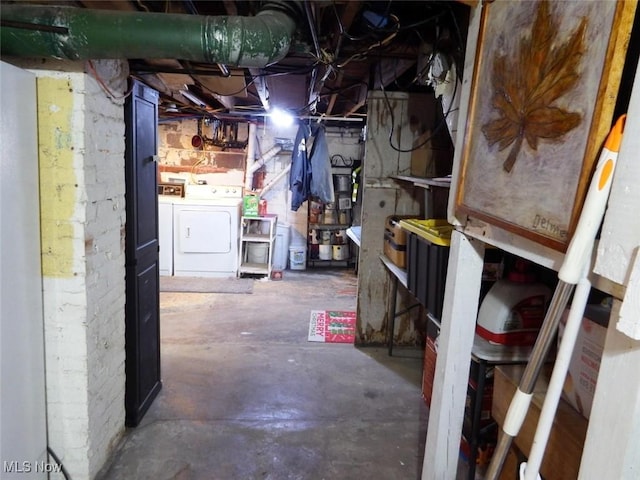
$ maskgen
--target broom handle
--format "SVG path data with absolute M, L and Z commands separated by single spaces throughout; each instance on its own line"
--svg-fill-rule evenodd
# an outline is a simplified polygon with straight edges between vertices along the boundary
M 558 275 L 559 281 L 538 337 L 522 378 L 509 407 L 500 436 L 485 478 L 489 480 L 496 480 L 501 470 L 509 450 L 512 440 L 519 432 L 529 407 L 534 387 L 556 330 L 560 318 L 573 288 L 580 280 L 590 261 L 596 234 L 604 215 L 612 179 L 623 134 L 626 115 L 622 115 L 614 125 L 606 140 L 589 186 L 576 229 L 570 242 Z
M 588 273 L 595 237 L 605 212 L 623 133 L 626 116 L 622 115 L 618 120 L 608 136 L 601 154 L 583 206 L 579 222 L 558 275 L 562 281 L 578 284 L 567 322 L 565 333 L 557 355 L 552 375 L 536 430 L 530 455 L 521 472 L 521 478 L 525 480 L 536 480 L 542 461 L 560 396 L 591 287 L 588 277 Z
M 508 409 L 500 435 L 485 477 L 488 480 L 496 480 L 501 471 L 512 441 L 517 435 L 526 416 L 537 379 L 555 335 L 560 318 L 570 296 L 573 291 L 574 285 L 560 281 L 554 292 L 549 308 L 518 387 Z
M 568 369 L 590 291 L 591 285 L 587 277 L 586 270 L 583 278 L 578 282 L 562 340 L 556 358 L 552 374 L 539 419 L 531 450 L 524 471 L 524 477 L 521 473 L 521 480 L 535 480 L 540 478 L 538 474 L 548 440 Z

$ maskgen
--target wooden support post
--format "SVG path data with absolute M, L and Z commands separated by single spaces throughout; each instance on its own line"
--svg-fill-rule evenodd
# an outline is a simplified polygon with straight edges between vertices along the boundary
M 425 449 L 422 474 L 422 480 L 445 479 L 454 478 L 457 469 L 471 355 L 474 337 L 483 265 L 484 243 L 472 240 L 462 233 L 455 230 L 452 234 L 445 294 L 432 398 Z
M 630 479 L 637 478 L 640 467 L 640 394 L 640 341 L 632 339 L 617 330 L 616 325 L 621 302 L 615 300 L 613 307 L 601 362 L 595 394 L 581 462 L 579 480 L 602 478 Z

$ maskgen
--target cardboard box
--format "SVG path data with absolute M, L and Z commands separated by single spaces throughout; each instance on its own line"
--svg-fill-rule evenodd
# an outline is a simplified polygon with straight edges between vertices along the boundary
M 599 305 L 587 305 L 573 351 L 563 389 L 563 397 L 579 412 L 588 419 L 591 411 L 607 329 L 608 321 L 610 314 L 610 308 Z M 570 309 L 566 309 L 561 318 L 559 329 L 559 342 L 561 339 Z
M 422 383 L 422 396 L 427 406 L 430 407 L 431 403 L 437 356 L 438 343 L 438 339 L 440 332 L 440 327 L 428 317 L 427 320 L 427 330 Z
M 506 458 L 499 476 L 497 480 L 514 480 L 519 479 L 519 472 L 520 464 L 526 460 L 526 459 L 515 445 L 512 444 L 510 448 Z
M 400 226 L 399 221 L 404 218 L 408 218 L 410 217 L 393 215 L 386 218 L 385 225 L 383 252 L 394 264 L 401 268 L 406 268 L 407 232 Z
M 561 399 L 555 416 L 540 472 L 541 476 L 546 480 L 556 480 L 577 479 L 588 422 L 565 401 Z M 524 371 L 525 365 L 505 365 L 494 368 L 494 393 L 492 405 L 492 415 L 501 429 L 509 406 Z M 525 419 L 514 442 L 518 449 L 526 456 L 530 453 L 544 398 L 548 385 L 548 380 L 550 376 L 550 366 L 546 366 L 539 377 L 533 392 L 533 397 Z
M 401 268 L 406 268 L 406 245 L 399 245 L 394 242 L 392 238 L 389 237 L 387 232 L 385 232 L 384 251 L 385 256 L 392 262 L 396 265 Z
M 245 195 L 243 198 L 243 216 L 253 216 L 257 217 L 259 212 L 259 197 L 256 195 Z

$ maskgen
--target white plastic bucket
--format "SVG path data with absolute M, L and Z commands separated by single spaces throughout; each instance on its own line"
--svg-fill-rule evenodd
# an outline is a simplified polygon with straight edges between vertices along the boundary
M 330 245 L 319 245 L 319 259 L 322 260 L 331 260 L 332 258 L 332 246 Z
M 286 223 L 279 223 L 277 224 L 273 258 L 273 270 L 284 270 L 287 266 L 288 255 L 290 243 L 290 226 Z
M 265 264 L 268 263 L 268 244 L 264 243 L 249 243 L 247 253 L 249 263 Z
M 293 245 L 289 247 L 289 265 L 291 270 L 306 270 L 306 252 L 307 248 L 306 245 Z

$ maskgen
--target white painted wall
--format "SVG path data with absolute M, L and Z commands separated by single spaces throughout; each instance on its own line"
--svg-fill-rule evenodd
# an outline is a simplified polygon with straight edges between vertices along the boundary
M 600 275 L 627 287 L 621 316 L 617 321 L 617 329 L 636 340 L 640 340 L 640 285 L 638 281 L 640 268 L 637 263 L 640 250 L 640 222 L 635 214 L 629 214 L 637 211 L 640 206 L 640 166 L 637 160 L 640 147 L 640 138 L 637 134 L 640 129 L 640 68 L 637 67 L 634 86 L 630 100 L 625 128 L 610 196 L 601 234 L 594 271 Z
M 123 99 L 109 99 L 94 79 L 82 72 L 57 72 L 49 70 L 37 70 L 39 143 L 44 307 L 49 444 L 60 457 L 74 480 L 93 479 L 116 445 L 124 430 L 124 312 L 125 290 L 124 226 L 125 218 L 124 183 L 124 132 Z M 119 61 L 96 62 L 101 76 L 114 92 L 123 94 L 127 72 Z
M 291 211 L 291 193 L 289 189 L 289 175 L 287 174 L 278 181 L 263 197 L 267 202 L 268 212 L 277 215 L 279 224 L 287 223 L 290 227 L 291 233 L 291 244 L 298 243 L 306 243 L 306 221 L 307 209 L 304 205 L 296 212 Z M 255 154 L 257 160 L 277 143 L 277 139 L 287 139 L 293 144 L 297 131 L 297 126 L 285 127 L 278 128 L 267 122 L 266 126 L 262 125 L 256 128 L 256 145 Z M 291 164 L 291 155 L 287 150 L 283 150 L 271 161 L 265 164 L 266 175 L 264 181 L 264 185 L 268 185 L 280 172 Z
M 0 477 L 4 479 L 32 478 L 44 479 L 47 475 L 43 472 L 18 473 L 26 467 L 35 468 L 35 462 L 47 461 L 44 356 L 40 244 L 37 144 L 33 134 L 36 128 L 36 92 L 35 77 L 28 72 L 2 62 L 0 68 L 2 83 L 0 107 L 2 112 L 0 124 L 0 205 L 0 248 L 1 254 L 0 297 L 0 399 Z

